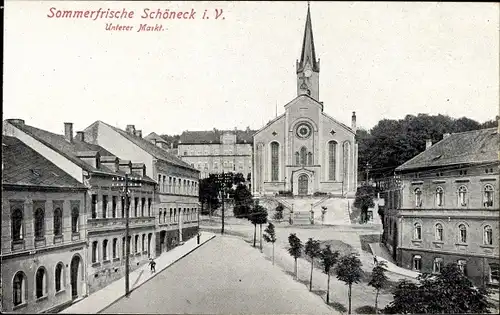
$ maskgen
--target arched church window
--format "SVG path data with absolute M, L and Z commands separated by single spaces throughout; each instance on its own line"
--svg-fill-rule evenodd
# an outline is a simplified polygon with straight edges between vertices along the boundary
M 336 179 L 336 156 L 337 144 L 335 141 L 331 141 L 329 142 L 328 143 L 328 166 L 329 164 L 328 173 L 328 179 L 332 181 Z
M 271 145 L 271 180 L 274 181 L 278 181 L 279 175 L 279 144 L 276 142 L 272 142 Z
M 307 149 L 304 147 L 302 147 L 300 151 L 300 164 L 302 165 L 306 165 L 307 159 Z
M 343 175 L 344 181 L 348 182 L 349 178 L 349 165 L 350 147 L 350 143 L 346 141 L 346 142 L 343 143 Z
M 300 165 L 300 156 L 299 152 L 295 152 L 295 163 L 296 165 Z
M 309 166 L 313 165 L 313 161 L 312 154 L 311 152 L 308 152 L 307 157 L 307 163 Z

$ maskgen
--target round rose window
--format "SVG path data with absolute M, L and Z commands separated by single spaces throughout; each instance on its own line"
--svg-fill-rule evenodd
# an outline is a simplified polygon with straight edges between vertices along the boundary
M 297 136 L 304 139 L 309 137 L 311 134 L 311 128 L 308 124 L 304 123 L 302 123 L 297 127 L 296 132 Z

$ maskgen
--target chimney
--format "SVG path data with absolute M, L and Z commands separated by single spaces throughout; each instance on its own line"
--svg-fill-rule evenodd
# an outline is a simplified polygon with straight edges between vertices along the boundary
M 83 131 L 79 131 L 77 132 L 76 133 L 76 138 L 78 141 L 85 142 L 84 132 Z
M 126 132 L 130 134 L 135 135 L 135 126 L 133 125 L 127 125 L 126 128 Z
M 449 137 L 450 135 L 450 133 L 444 133 L 443 135 L 443 139 L 445 139 Z
M 430 139 L 426 139 L 426 148 L 425 148 L 426 150 L 430 148 L 432 145 L 432 140 Z
M 135 135 L 138 137 L 142 138 L 142 130 L 136 130 Z
M 356 114 L 354 110 L 352 114 L 351 128 L 354 132 L 355 134 L 357 130 L 356 121 Z
M 65 124 L 64 122 L 65 138 L 69 143 L 73 142 L 73 123 L 70 123 L 66 122 Z

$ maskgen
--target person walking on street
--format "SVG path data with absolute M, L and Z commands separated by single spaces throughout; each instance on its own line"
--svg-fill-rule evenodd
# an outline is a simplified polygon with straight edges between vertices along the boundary
M 152 257 L 149 264 L 150 266 L 152 274 L 153 273 L 155 272 L 155 267 L 156 263 Z
M 376 256 L 374 254 L 373 258 L 374 256 L 374 265 L 377 265 L 378 263 Z

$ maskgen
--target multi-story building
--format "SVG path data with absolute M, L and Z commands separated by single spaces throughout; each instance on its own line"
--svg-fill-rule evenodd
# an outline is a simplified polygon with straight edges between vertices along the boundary
M 155 179 L 158 187 L 154 195 L 154 205 L 156 236 L 156 254 L 166 251 L 187 239 L 198 234 L 198 190 L 199 172 L 178 158 L 142 137 L 135 129 L 135 125 L 128 125 L 125 131 L 100 121 L 96 121 L 85 129 L 85 137 L 88 141 L 101 146 L 118 156 L 134 162 L 139 160 L 146 165 L 145 174 L 151 178 Z
M 86 250 L 86 204 L 87 188 L 73 177 L 16 138 L 2 136 L 2 223 L 1 246 L 1 274 L 3 287 L 1 312 L 33 313 L 54 310 L 86 294 L 86 277 L 84 270 L 87 263 Z
M 241 173 L 248 179 L 252 171 L 252 148 L 254 131 L 249 128 L 245 130 L 234 130 L 219 130 L 215 129 L 212 131 L 185 131 L 181 134 L 178 146 L 178 154 L 181 159 L 193 167 L 199 170 L 202 178 L 208 177 L 209 174 L 218 174 L 224 172 Z
M 86 267 L 88 292 L 92 293 L 123 276 L 125 271 L 124 256 L 126 246 L 125 237 L 125 199 L 119 179 L 124 178 L 126 174 L 131 176 L 142 186 L 131 188 L 129 212 L 130 224 L 129 242 L 130 246 L 130 264 L 132 270 L 148 261 L 148 257 L 154 253 L 155 240 L 153 236 L 155 231 L 155 215 L 153 209 L 154 192 L 156 183 L 146 175 L 145 165 L 120 159 L 100 146 L 90 143 L 86 140 L 83 132 L 77 132 L 77 136 L 73 137 L 73 128 L 71 123 L 64 123 L 64 135 L 56 134 L 27 125 L 23 120 L 5 120 L 3 128 L 4 134 L 15 137 L 49 160 L 88 188 L 85 205 L 87 232 L 87 244 L 88 248 L 86 260 L 88 264 Z
M 498 285 L 499 277 L 499 165 L 500 134 L 496 128 L 492 128 L 452 134 L 446 134 L 442 140 L 433 145 L 428 142 L 426 150 L 395 169 L 398 177 L 386 186 L 383 222 L 384 227 L 383 240 L 398 264 L 402 267 L 422 272 L 439 272 L 444 264 L 457 263 L 468 277 L 477 285 Z

